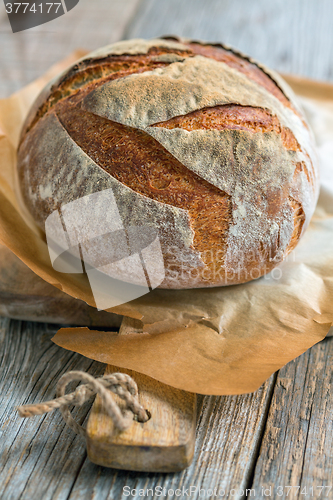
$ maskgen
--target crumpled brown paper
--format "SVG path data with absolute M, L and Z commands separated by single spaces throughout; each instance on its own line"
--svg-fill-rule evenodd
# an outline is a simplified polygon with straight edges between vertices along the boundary
M 324 183 L 317 209 L 309 228 L 293 253 L 274 271 L 261 279 L 242 285 L 220 288 L 185 290 L 156 290 L 136 300 L 113 309 L 112 311 L 142 320 L 143 333 L 120 336 L 109 332 L 91 331 L 85 328 L 63 329 L 53 338 L 57 344 L 93 359 L 142 372 L 167 384 L 189 391 L 207 394 L 234 394 L 254 391 L 276 370 L 325 337 L 333 322 L 333 102 L 325 93 L 326 103 L 315 100 L 303 100 L 310 122 L 314 129 L 319 148 Z M 60 274 L 52 269 L 45 240 L 21 207 L 15 180 L 15 168 L 16 150 L 20 129 L 29 107 L 39 91 L 47 81 L 80 55 L 76 54 L 62 64 L 52 69 L 47 75 L 6 100 L 0 101 L 0 240 L 39 276 L 61 290 L 92 305 L 94 301 L 87 278 L 83 275 Z M 317 88 L 315 84 L 304 85 L 306 89 Z
M 122 316 L 103 311 L 99 311 L 80 300 L 73 298 L 46 282 L 33 272 L 5 246 L 0 245 L 0 316 L 17 319 L 70 325 L 96 327 L 102 327 L 115 330 L 121 326 Z

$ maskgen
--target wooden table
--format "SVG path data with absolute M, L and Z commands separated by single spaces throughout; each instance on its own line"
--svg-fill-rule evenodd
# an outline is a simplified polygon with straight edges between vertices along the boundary
M 333 394 L 331 390 L 331 371 L 333 352 L 333 338 L 328 338 L 277 372 L 254 394 L 229 397 L 199 397 L 196 451 L 193 463 L 187 470 L 176 474 L 152 474 L 117 471 L 96 466 L 87 459 L 83 441 L 64 425 L 60 415 L 56 413 L 30 420 L 21 420 L 15 411 L 16 405 L 52 399 L 56 382 L 63 372 L 73 369 L 82 369 L 94 375 L 103 374 L 104 366 L 58 347 L 49 341 L 59 326 L 4 319 L 0 320 L 1 353 L 0 388 L 2 399 L 0 410 L 0 494 L 1 500 L 96 499 L 118 500 L 126 497 L 127 489 L 136 489 L 138 493 L 128 498 L 142 498 L 139 490 L 160 487 L 169 490 L 182 489 L 178 498 L 209 498 L 197 490 L 190 493 L 190 487 L 218 489 L 215 498 L 243 498 L 242 490 L 254 488 L 250 497 L 261 498 L 333 498 L 333 473 L 332 429 L 333 425 Z M 52 64 L 77 47 L 92 49 L 122 38 L 143 37 L 174 33 L 185 36 L 226 42 L 246 52 L 282 72 L 300 74 L 316 79 L 333 80 L 333 4 L 332 0 L 184 0 L 81 0 L 78 6 L 64 16 L 46 25 L 13 35 L 2 4 L 0 7 L 0 97 L 4 97 L 36 78 Z M 89 405 L 74 412 L 80 423 L 84 422 L 89 411 Z M 177 498 L 170 492 L 160 498 Z M 288 486 L 294 486 L 288 496 Z

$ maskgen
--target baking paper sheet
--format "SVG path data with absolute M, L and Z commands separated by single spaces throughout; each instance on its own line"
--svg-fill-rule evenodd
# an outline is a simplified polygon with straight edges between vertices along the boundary
M 236 394 L 254 391 L 276 370 L 326 336 L 333 322 L 333 93 L 326 84 L 324 97 L 320 92 L 323 86 L 298 80 L 298 91 L 313 98 L 301 100 L 316 137 L 321 164 L 322 188 L 318 206 L 309 228 L 297 247 L 284 263 L 267 276 L 243 285 L 219 288 L 186 290 L 156 290 L 136 300 L 113 309 L 114 312 L 142 320 L 142 333 L 120 336 L 110 332 L 93 331 L 86 328 L 61 329 L 54 338 L 54 343 L 97 360 L 144 373 L 165 383 L 185 390 L 205 394 Z M 95 305 L 87 278 L 82 274 L 73 275 L 58 273 L 51 266 L 45 239 L 21 207 L 15 185 L 15 153 L 22 124 L 30 105 L 46 82 L 82 54 L 80 52 L 54 68 L 45 76 L 8 99 L 0 101 L 0 240 L 39 276 L 59 289 L 90 304 Z

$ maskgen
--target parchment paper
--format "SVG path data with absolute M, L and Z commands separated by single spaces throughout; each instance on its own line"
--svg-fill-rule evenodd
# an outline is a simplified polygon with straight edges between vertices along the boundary
M 318 206 L 309 228 L 293 253 L 273 272 L 258 280 L 242 285 L 218 288 L 189 290 L 156 290 L 130 303 L 112 309 L 112 311 L 142 320 L 143 333 L 120 336 L 115 333 L 92 331 L 85 328 L 61 329 L 54 339 L 55 343 L 93 359 L 142 372 L 170 385 L 189 391 L 206 394 L 236 394 L 254 391 L 276 370 L 325 337 L 333 323 L 333 99 L 320 100 L 303 98 L 302 102 L 316 136 L 322 171 L 322 188 Z M 83 53 L 75 55 L 51 70 L 48 74 L 8 99 L 0 101 L 0 240 L 39 276 L 61 290 L 94 306 L 94 302 L 87 278 L 83 275 L 62 274 L 53 270 L 44 238 L 20 206 L 15 181 L 16 148 L 21 127 L 29 107 L 45 83 Z
M 82 301 L 69 296 L 42 279 L 30 269 L 5 246 L 0 245 L 0 316 L 16 319 L 78 326 L 101 327 L 116 330 L 121 326 L 122 316 L 98 310 Z

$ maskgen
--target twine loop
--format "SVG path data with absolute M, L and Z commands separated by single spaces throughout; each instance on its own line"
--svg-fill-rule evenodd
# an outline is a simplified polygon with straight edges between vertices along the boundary
M 105 411 L 112 418 L 114 425 L 119 431 L 123 431 L 129 428 L 133 421 L 133 416 L 140 422 L 145 422 L 149 420 L 150 416 L 149 412 L 143 408 L 138 399 L 138 388 L 136 383 L 129 375 L 122 373 L 107 374 L 99 378 L 95 378 L 89 374 L 81 371 L 72 371 L 64 374 L 58 381 L 56 391 L 56 398 L 50 401 L 38 404 L 25 405 L 17 408 L 18 412 L 21 417 L 26 418 L 50 412 L 56 409 L 60 410 L 67 425 L 76 433 L 84 437 L 86 436 L 86 430 L 74 420 L 69 409 L 69 405 L 76 405 L 81 406 L 87 401 L 97 394 L 101 397 Z M 68 384 L 74 381 L 84 383 L 77 387 L 74 391 L 68 394 L 65 393 Z M 125 401 L 125 408 L 122 410 L 117 403 L 111 393 L 116 394 Z

